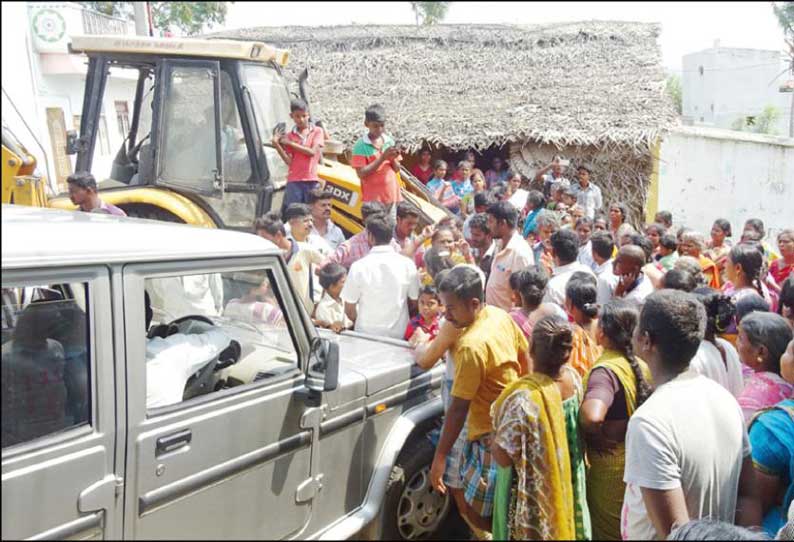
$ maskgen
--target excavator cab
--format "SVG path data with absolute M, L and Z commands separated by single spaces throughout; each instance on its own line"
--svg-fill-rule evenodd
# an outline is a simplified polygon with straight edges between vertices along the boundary
M 102 199 L 124 209 L 128 215 L 250 231 L 256 217 L 281 206 L 288 169 L 270 143 L 274 128 L 282 123 L 290 127 L 290 90 L 284 70 L 289 54 L 260 42 L 134 37 L 73 36 L 70 51 L 89 57 L 79 135 L 71 132 L 67 138 L 67 153 L 76 154 L 75 171 L 91 171 L 97 179 Z M 121 74 L 136 81 L 131 122 L 126 138 L 110 164 L 99 170 L 94 157 L 105 92 L 114 75 Z M 350 234 L 361 230 L 361 192 L 359 179 L 352 168 L 325 156 L 318 171 L 334 195 L 332 219 Z M 420 211 L 424 223 L 435 223 L 446 215 L 446 211 L 406 175 L 409 185 L 404 194 Z M 50 200 L 53 207 L 73 208 L 67 197 Z M 305 76 L 300 81 L 301 94 L 305 94 Z

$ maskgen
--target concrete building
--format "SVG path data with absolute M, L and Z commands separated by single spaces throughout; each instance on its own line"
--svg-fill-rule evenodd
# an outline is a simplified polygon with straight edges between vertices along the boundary
M 731 129 L 738 119 L 759 116 L 767 105 L 779 109 L 780 115 L 774 128 L 777 135 L 787 136 L 792 104 L 792 93 L 780 93 L 780 88 L 791 76 L 786 58 L 782 51 L 719 47 L 719 42 L 715 42 L 715 47 L 683 56 L 682 92 L 683 106 L 683 119 L 685 123 Z
M 82 56 L 68 54 L 70 36 L 80 34 L 102 34 L 135 35 L 134 22 L 97 13 L 70 2 L 55 3 L 35 2 L 2 2 L 2 84 L 3 88 L 2 107 L 3 120 L 37 159 L 41 170 L 46 171 L 53 192 L 65 191 L 65 179 L 73 171 L 74 157 L 65 154 L 66 132 L 72 130 L 79 132 L 87 61 Z M 136 80 L 126 74 L 113 72 L 108 82 L 96 149 L 95 165 L 98 181 L 109 170 L 113 158 L 125 139 L 131 115 Z

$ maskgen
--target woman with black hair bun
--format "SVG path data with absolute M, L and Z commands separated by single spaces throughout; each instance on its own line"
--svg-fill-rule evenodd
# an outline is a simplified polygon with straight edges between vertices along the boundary
M 598 344 L 596 337 L 598 325 L 597 282 L 593 276 L 585 272 L 578 271 L 572 274 L 566 286 L 564 309 L 573 320 L 574 324 L 574 338 L 573 347 L 569 361 L 569 365 L 583 378 L 601 355 L 603 350 Z
M 710 288 L 701 287 L 694 290 L 693 294 L 700 300 L 706 311 L 707 321 L 704 339 L 690 364 L 691 370 L 713 380 L 729 391 L 735 397 L 739 397 L 744 387 L 741 362 L 738 353 L 732 344 L 717 335 L 724 332 L 734 319 L 736 311 L 735 305 L 729 297 L 717 291 Z
M 729 282 L 723 288 L 723 293 L 731 297 L 734 303 L 738 304 L 742 298 L 754 293 L 762 297 L 769 305 L 772 312 L 777 310 L 777 295 L 769 290 L 764 281 L 766 274 L 762 245 L 751 243 L 740 243 L 732 248 L 727 258 L 726 273 Z M 724 338 L 736 346 L 738 322 L 734 321 L 723 334 Z
M 584 380 L 585 394 L 579 417 L 580 426 L 587 446 L 590 465 L 587 475 L 587 497 L 592 523 L 594 540 L 621 540 L 620 526 L 621 512 L 625 490 L 623 475 L 625 467 L 625 437 L 630 417 L 651 394 L 651 377 L 648 365 L 634 355 L 632 339 L 639 315 L 633 305 L 623 300 L 615 299 L 604 305 L 599 314 L 597 335 L 599 344 L 605 348 L 603 353 Z

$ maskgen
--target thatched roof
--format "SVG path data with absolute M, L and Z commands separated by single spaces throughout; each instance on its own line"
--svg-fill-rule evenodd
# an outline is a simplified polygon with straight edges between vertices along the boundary
M 610 22 L 582 22 L 533 27 L 498 25 L 287 27 L 261 27 L 217 33 L 209 36 L 262 41 L 291 51 L 290 69 L 293 75 L 309 67 L 309 95 L 315 117 L 322 118 L 335 138 L 351 143 L 363 132 L 363 108 L 372 103 L 381 103 L 387 109 L 389 133 L 414 149 L 425 139 L 455 149 L 474 147 L 480 149 L 496 144 L 532 139 L 557 145 L 629 145 L 644 149 L 661 131 L 675 121 L 674 107 L 664 91 L 665 76 L 657 40 L 660 30 L 657 24 Z

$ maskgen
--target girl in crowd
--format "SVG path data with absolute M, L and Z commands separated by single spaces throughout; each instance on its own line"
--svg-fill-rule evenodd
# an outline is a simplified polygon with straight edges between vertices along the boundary
M 729 282 L 722 290 L 736 302 L 744 296 L 754 292 L 760 295 L 769 304 L 772 309 L 776 309 L 776 300 L 762 280 L 764 268 L 764 256 L 757 245 L 746 243 L 740 243 L 732 248 L 728 256 L 726 267 L 726 275 Z M 735 333 L 735 330 L 728 329 L 728 333 Z
M 515 172 L 510 171 L 508 177 L 507 183 L 506 185 L 508 192 L 507 198 L 509 199 L 511 197 L 520 189 L 522 182 L 522 178 L 520 174 Z
M 720 218 L 715 221 L 710 232 L 711 238 L 707 244 L 707 249 L 704 254 L 708 258 L 714 262 L 719 269 L 721 281 L 723 284 L 727 279 L 725 272 L 728 254 L 732 246 L 730 239 L 732 235 L 731 223 L 728 220 Z
M 649 240 L 653 249 L 652 254 L 654 261 L 658 261 L 662 257 L 659 252 L 660 250 L 661 237 L 666 233 L 665 226 L 655 223 L 647 226 L 645 231 L 647 239 Z
M 781 257 L 770 264 L 769 270 L 778 285 L 782 285 L 786 278 L 794 274 L 794 229 L 785 229 L 778 234 L 777 241 L 780 252 Z
M 434 164 L 434 173 L 432 177 L 426 185 L 432 196 L 451 212 L 456 213 L 460 207 L 460 198 L 456 195 L 454 190 L 449 182 L 445 180 L 448 166 L 444 160 L 437 160 Z
M 613 203 L 609 208 L 608 218 L 609 216 L 609 230 L 615 240 L 616 244 L 619 244 L 620 240 L 617 234 L 618 228 L 627 220 L 628 214 L 627 207 L 621 203 Z
M 574 322 L 574 330 L 573 349 L 568 363 L 583 378 L 600 357 L 603 351 L 596 339 L 598 326 L 597 281 L 593 275 L 580 271 L 572 274 L 566 286 L 565 310 Z
M 639 318 L 635 309 L 624 301 L 617 299 L 606 304 L 599 315 L 598 340 L 605 350 L 585 379 L 585 394 L 579 417 L 580 426 L 587 446 L 590 467 L 587 474 L 587 497 L 595 540 L 621 540 L 620 525 L 621 511 L 625 489 L 623 478 L 625 462 L 625 438 L 629 418 L 635 411 L 651 394 L 650 373 L 647 365 L 633 355 L 632 337 Z
M 461 161 L 458 165 L 458 178 L 453 178 L 452 182 L 450 183 L 456 195 L 462 199 L 469 193 L 473 192 L 473 188 L 471 180 L 473 165 L 471 162 L 465 161 Z
M 523 237 L 532 244 L 537 236 L 537 219 L 540 213 L 545 208 L 545 199 L 542 192 L 538 190 L 531 190 L 528 195 L 525 209 L 526 215 L 522 231 Z
M 411 173 L 421 182 L 426 185 L 433 176 L 434 174 L 434 168 L 431 162 L 432 158 L 432 154 L 430 149 L 425 147 L 421 149 L 418 162 L 411 170 Z
M 757 494 L 760 498 L 759 508 L 760 516 L 750 519 L 752 524 L 761 524 L 768 535 L 773 536 L 786 524 L 786 515 L 794 500 L 794 399 L 789 398 L 778 403 L 771 408 L 758 414 L 751 422 L 749 430 L 753 464 L 755 468 L 755 480 L 759 490 Z M 780 370 L 782 378 L 794 387 L 794 341 L 790 341 L 784 354 L 780 359 Z
M 485 178 L 478 172 L 476 172 L 471 175 L 471 183 L 473 190 L 462 198 L 461 203 L 461 213 L 464 218 L 474 213 L 474 195 L 485 191 L 486 187 Z
M 703 254 L 706 248 L 706 242 L 705 238 L 700 232 L 692 231 L 687 231 L 682 234 L 678 249 L 681 256 L 690 256 L 697 259 L 709 287 L 719 289 L 721 284 L 720 277 L 720 270 L 714 262 Z
M 690 363 L 690 369 L 715 381 L 725 388 L 735 397 L 739 397 L 744 387 L 742 365 L 736 350 L 729 342 L 716 336 L 725 330 L 735 318 L 735 307 L 730 298 L 710 288 L 700 287 L 693 292 L 703 304 L 706 311 L 707 321 L 704 339 L 701 343 L 697 353 Z
M 794 384 L 789 383 L 782 378 L 780 360 L 792 338 L 792 331 L 785 319 L 779 315 L 767 312 L 753 312 L 744 318 L 740 324 L 737 348 L 742 362 L 753 370 L 753 374 L 745 381 L 745 387 L 738 399 L 748 425 L 756 411 L 770 407 L 785 399 L 794 399 Z
M 581 390 L 576 373 L 565 366 L 572 347 L 573 331 L 565 321 L 554 317 L 548 317 L 539 321 L 533 329 L 530 351 L 534 364 L 534 372 L 508 385 L 492 405 L 493 426 L 495 430 L 492 448 L 493 456 L 498 465 L 493 517 L 493 540 L 568 540 L 577 538 L 576 519 L 578 515 L 584 516 L 584 510 L 577 514 L 572 483 L 572 467 L 566 427 L 564 401 L 578 402 Z
M 540 267 L 533 265 L 522 270 L 514 272 L 510 275 L 510 286 L 513 292 L 513 301 L 515 306 L 511 309 L 510 314 L 514 321 L 524 333 L 528 340 L 531 340 L 533 325 L 545 316 L 556 315 L 564 318 L 565 314 L 556 304 L 542 303 L 548 280 L 548 274 Z

